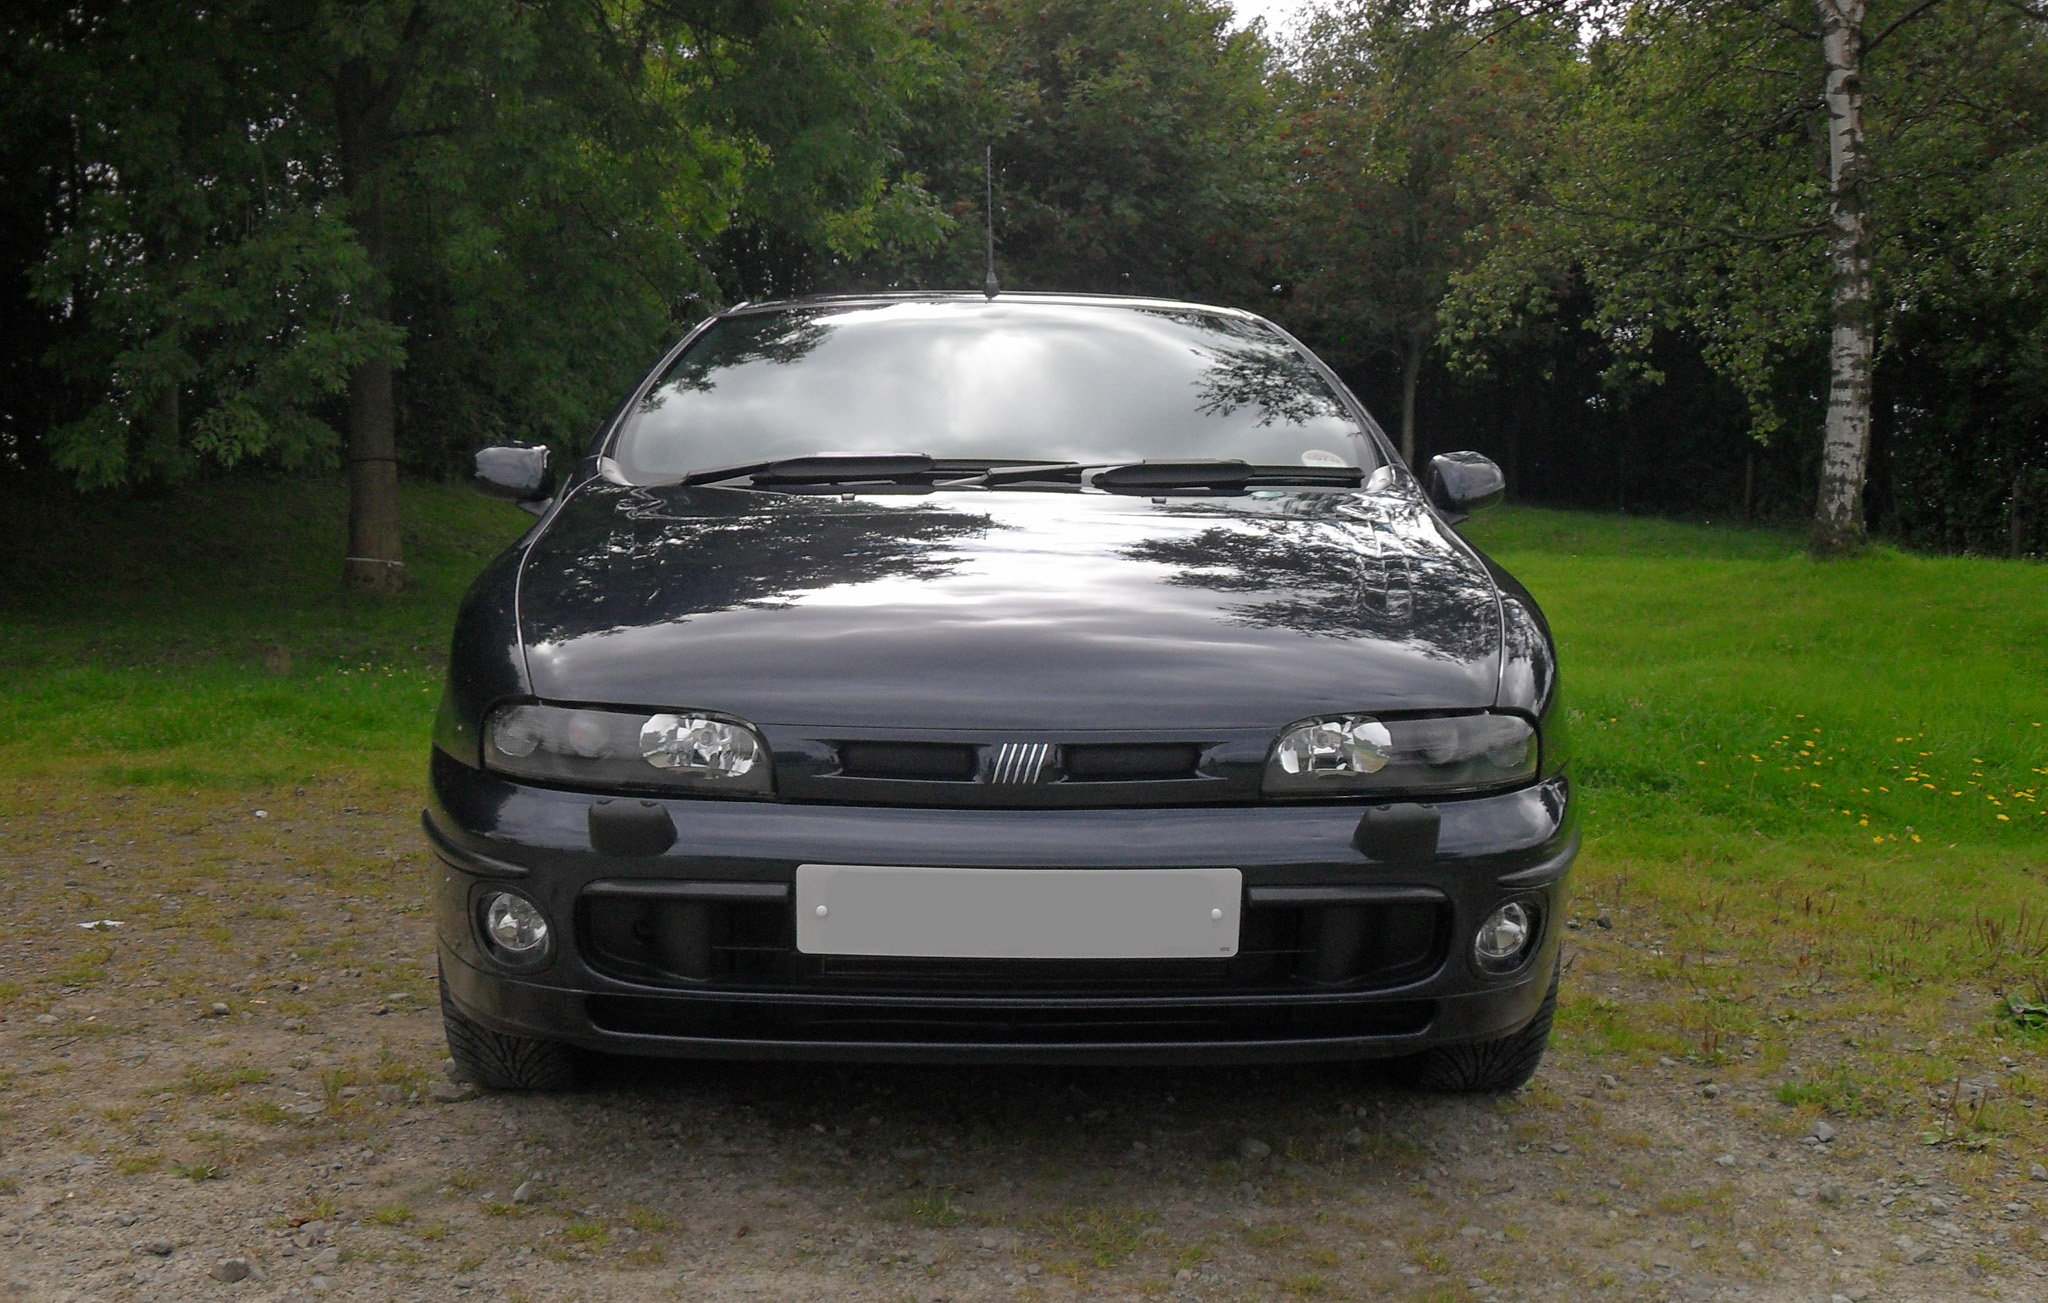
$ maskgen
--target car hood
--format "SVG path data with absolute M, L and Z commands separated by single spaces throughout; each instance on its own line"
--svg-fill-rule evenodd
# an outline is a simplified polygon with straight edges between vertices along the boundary
M 1485 567 L 1407 492 L 1289 491 L 1210 499 L 1021 492 L 801 496 L 732 489 L 622 487 L 598 479 L 577 488 L 530 547 L 521 570 L 517 605 L 530 683 L 543 700 L 724 710 L 759 723 L 897 730 L 1136 730 L 1270 727 L 1331 711 L 1484 708 L 1497 699 L 1500 637 L 1497 591 Z

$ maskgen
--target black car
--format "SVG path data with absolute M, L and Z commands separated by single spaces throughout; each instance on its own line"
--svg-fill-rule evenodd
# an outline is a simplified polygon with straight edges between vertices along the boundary
M 1556 1000 L 1558 907 L 1576 847 L 1552 637 L 1529 593 L 1452 530 L 1503 490 L 1500 471 L 1475 453 L 1436 457 L 1420 484 L 1338 377 L 1288 334 L 1251 313 L 1177 302 L 1084 296 L 902 294 L 735 307 L 698 327 L 646 376 L 551 495 L 544 449 L 507 445 L 478 454 L 479 479 L 540 514 L 531 531 L 480 575 L 461 609 L 431 757 L 430 841 L 448 1043 L 460 1071 L 495 1089 L 566 1086 L 583 1050 L 684 1057 L 1071 1063 L 1392 1059 L 1404 1079 L 1434 1089 L 1501 1090 L 1526 1082 L 1542 1057 Z

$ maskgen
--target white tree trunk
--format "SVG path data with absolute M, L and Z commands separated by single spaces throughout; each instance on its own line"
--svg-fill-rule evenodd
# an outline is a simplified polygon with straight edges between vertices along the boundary
M 1864 138 L 1860 82 L 1867 0 L 1816 0 L 1823 32 L 1830 153 L 1828 251 L 1832 283 L 1830 381 L 1817 509 L 1812 532 L 1812 550 L 1822 556 L 1855 551 L 1863 543 L 1863 499 L 1870 439 L 1875 322 L 1870 236 L 1860 187 Z

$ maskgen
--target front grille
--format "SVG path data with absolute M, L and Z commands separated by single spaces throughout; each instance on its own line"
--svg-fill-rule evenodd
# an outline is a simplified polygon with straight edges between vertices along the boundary
M 1226 959 L 1144 960 L 999 960 L 807 955 L 796 951 L 792 907 L 787 903 L 744 903 L 642 896 L 586 895 L 579 908 L 580 950 L 593 968 L 624 981 L 658 987 L 913 998 L 933 994 L 1119 998 L 1204 993 L 1278 993 L 1384 989 L 1420 979 L 1439 967 L 1448 952 L 1451 920 L 1447 901 L 1249 905 L 1242 916 L 1238 954 Z
M 1076 781 L 1157 781 L 1195 778 L 1201 755 L 1200 747 L 1185 743 L 1144 743 L 1140 744 L 1097 744 L 1075 745 L 1064 748 L 1064 768 L 1069 778 Z
M 841 773 L 848 777 L 899 780 L 957 782 L 974 782 L 979 768 L 979 749 L 972 745 L 914 742 L 858 741 L 840 743 L 838 750 Z
M 1326 1002 L 1292 1004 L 1166 1003 L 1112 1007 L 961 1001 L 890 1005 L 846 1004 L 792 1000 L 688 999 L 603 995 L 588 998 L 591 1022 L 605 1031 L 648 1036 L 840 1043 L 929 1044 L 1121 1044 L 1222 1043 L 1413 1035 L 1428 1028 L 1435 1011 L 1432 1001 Z

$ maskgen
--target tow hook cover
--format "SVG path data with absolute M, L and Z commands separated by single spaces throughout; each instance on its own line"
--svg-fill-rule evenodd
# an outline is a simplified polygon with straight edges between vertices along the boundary
M 1439 810 L 1434 806 L 1419 804 L 1384 804 L 1367 808 L 1353 835 L 1352 844 L 1363 854 L 1378 862 L 1426 862 L 1434 859 L 1437 851 L 1441 819 Z
M 677 834 L 672 818 L 664 806 L 654 801 L 606 798 L 595 802 L 588 808 L 588 830 L 592 848 L 601 854 L 621 856 L 650 856 L 662 854 L 674 844 Z

